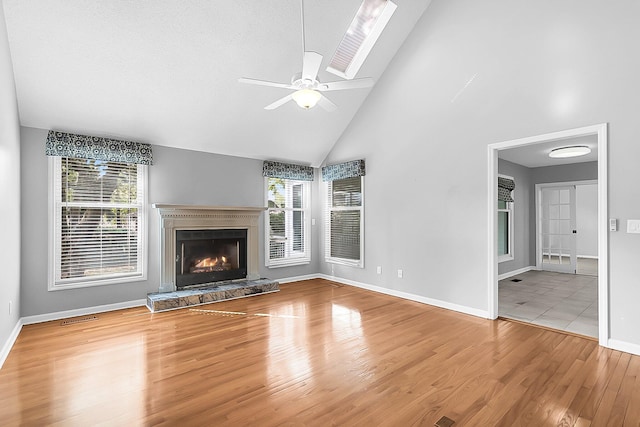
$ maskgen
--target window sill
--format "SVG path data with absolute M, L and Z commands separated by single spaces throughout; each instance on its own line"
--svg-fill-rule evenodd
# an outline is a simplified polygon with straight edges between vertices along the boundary
M 505 261 L 510 261 L 514 260 L 514 256 L 512 255 L 503 255 L 498 257 L 498 263 L 507 262 Z
M 57 284 L 50 282 L 48 287 L 48 291 L 60 291 L 72 289 L 89 288 L 101 286 L 123 284 L 148 280 L 147 279 L 146 274 L 131 276 L 89 281 L 84 281 L 72 282 Z
M 336 258 L 325 258 L 325 262 L 333 264 L 337 264 L 342 265 L 359 268 L 364 268 L 364 264 L 362 260 L 351 260 Z
M 269 264 L 264 265 L 268 268 L 273 268 L 290 267 L 294 266 L 307 265 L 311 262 L 309 258 L 302 258 L 300 259 L 295 259 L 283 260 L 273 261 Z

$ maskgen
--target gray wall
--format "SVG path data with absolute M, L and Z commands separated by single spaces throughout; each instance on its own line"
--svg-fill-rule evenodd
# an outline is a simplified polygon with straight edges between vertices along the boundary
M 135 300 L 145 298 L 147 293 L 159 291 L 159 220 L 157 212 L 149 207 L 148 237 L 148 281 L 49 292 L 47 288 L 47 246 L 48 196 L 47 157 L 43 154 L 47 130 L 22 127 L 22 204 L 23 208 L 22 235 L 22 260 L 40 259 L 40 263 L 22 262 L 22 316 L 28 316 Z M 185 150 L 154 146 L 154 165 L 149 167 L 149 204 L 160 203 L 229 206 L 265 206 L 262 161 Z M 277 279 L 314 273 L 318 270 L 317 250 L 312 251 L 313 263 L 304 266 L 270 269 L 264 267 L 264 228 L 261 222 L 260 231 L 260 276 Z M 318 241 L 315 226 L 311 242 Z M 317 199 L 317 194 L 312 194 L 313 200 Z
M 530 206 L 532 202 L 533 190 L 531 182 L 531 169 L 499 158 L 498 165 L 498 173 L 513 177 L 516 185 L 514 192 L 514 256 L 513 260 L 498 263 L 498 274 L 502 274 L 530 266 L 532 257 L 535 259 L 535 254 L 531 253 L 530 239 L 534 236 L 530 232 L 529 227 L 531 222 L 535 222 L 535 217 L 530 217 L 531 211 Z M 535 250 L 535 241 L 532 249 Z
M 627 185 L 640 179 L 637 115 L 640 92 L 640 55 L 628 55 L 640 33 L 640 27 L 632 17 L 640 16 L 640 2 L 556 1 L 547 0 L 534 2 L 495 0 L 488 3 L 471 0 L 433 0 L 326 160 L 327 164 L 364 157 L 367 161 L 365 239 L 365 269 L 335 267 L 335 274 L 344 278 L 396 289 L 481 310 L 488 310 L 488 250 L 487 149 L 488 144 L 605 122 L 609 123 L 609 214 L 622 220 L 640 217 L 640 187 Z M 640 346 L 640 309 L 640 287 L 636 285 L 640 236 L 619 232 L 610 234 L 610 338 Z M 405 278 L 397 279 L 394 269 L 403 268 Z M 330 275 L 331 265 L 322 263 L 322 271 Z M 376 275 L 376 265 L 383 265 L 383 275 Z
M 9 49 L 2 0 L 0 0 L 0 183 L 0 199 L 3 205 L 0 211 L 1 237 L 2 243 L 0 247 L 0 269 L 2 276 L 0 283 L 0 352 L 18 322 L 20 315 L 20 161 L 20 152 L 19 145 L 20 141 L 18 112 L 12 64 Z M 9 312 L 10 301 L 12 305 L 12 313 Z

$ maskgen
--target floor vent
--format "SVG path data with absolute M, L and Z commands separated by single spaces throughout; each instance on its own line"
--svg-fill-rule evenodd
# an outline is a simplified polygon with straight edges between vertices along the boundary
M 437 427 L 448 427 L 452 426 L 455 422 L 449 418 L 445 416 L 442 416 L 434 425 Z
M 98 317 L 94 315 L 89 316 L 79 317 L 64 320 L 61 322 L 61 326 L 65 326 L 80 323 L 96 320 L 98 319 Z
M 523 280 L 521 279 L 513 279 L 510 281 L 515 282 L 520 282 Z

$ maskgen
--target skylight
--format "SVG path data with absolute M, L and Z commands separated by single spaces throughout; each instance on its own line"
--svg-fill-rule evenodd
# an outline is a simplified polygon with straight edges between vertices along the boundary
M 345 34 L 326 70 L 333 74 L 346 79 L 353 79 L 362 65 L 398 6 L 389 0 L 364 0 Z

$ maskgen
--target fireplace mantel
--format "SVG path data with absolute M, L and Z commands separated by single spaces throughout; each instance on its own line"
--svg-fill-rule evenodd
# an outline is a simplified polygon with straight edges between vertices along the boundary
M 176 230 L 201 229 L 247 229 L 247 279 L 254 280 L 259 278 L 259 264 L 258 227 L 260 214 L 267 209 L 263 207 L 204 206 L 171 204 L 163 204 L 157 203 L 152 206 L 157 209 L 161 219 L 160 224 L 160 232 L 161 240 L 160 249 L 161 279 L 159 292 L 172 292 L 176 290 L 175 277 L 175 261 L 176 257 L 175 240 Z

